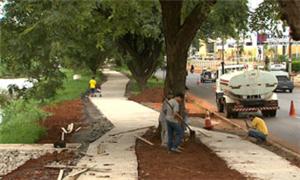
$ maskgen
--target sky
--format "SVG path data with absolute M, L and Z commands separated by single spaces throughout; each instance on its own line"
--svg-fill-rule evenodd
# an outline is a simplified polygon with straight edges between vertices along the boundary
M 250 10 L 255 10 L 258 6 L 259 4 L 263 2 L 263 0 L 248 0 L 248 5 L 250 8 Z

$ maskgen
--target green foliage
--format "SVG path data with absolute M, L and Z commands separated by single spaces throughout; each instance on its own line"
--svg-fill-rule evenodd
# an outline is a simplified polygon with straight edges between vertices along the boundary
M 1 109 L 7 105 L 11 99 L 8 94 L 9 93 L 2 91 L 4 92 L 0 91 L 0 109 Z
M 103 1 L 97 1 L 96 7 L 94 15 L 98 15 L 101 20 L 102 25 L 101 30 L 98 34 L 99 39 L 105 40 L 106 35 L 113 37 L 115 43 L 118 47 L 118 53 L 123 55 L 122 59 L 128 67 L 133 77 L 141 87 L 143 87 L 156 69 L 162 60 L 163 38 L 160 11 L 158 1 L 137 1 L 133 0 L 117 1 L 101 0 Z M 98 46 L 103 46 L 104 41 L 100 41 Z M 121 64 L 119 59 L 116 63 Z M 116 59 L 121 57 L 115 56 Z
M 278 29 L 278 24 L 280 24 L 281 20 L 280 6 L 279 5 L 278 1 L 270 0 L 264 0 L 263 2 L 259 4 L 258 8 L 253 12 L 251 12 L 249 26 L 252 31 L 263 33 L 266 32 L 273 33 L 274 35 L 281 36 L 282 32 L 279 27 Z
M 297 62 L 296 60 L 292 62 L 292 71 L 296 72 L 300 72 L 300 58 Z
M 39 121 L 44 119 L 48 115 L 39 108 L 36 101 L 30 101 L 18 100 L 16 101 L 12 101 L 9 105 L 4 108 L 3 113 L 3 121 L 0 125 L 0 143 L 34 143 L 45 133 L 45 129 L 39 124 Z
M 89 73 L 83 72 L 79 72 L 80 76 L 81 74 L 81 79 L 77 80 L 73 80 L 73 78 L 74 72 L 70 70 L 65 70 L 66 77 L 63 82 L 63 88 L 58 90 L 56 95 L 50 100 L 50 103 L 57 103 L 66 100 L 70 100 L 80 98 L 80 95 L 85 92 L 88 88 L 88 83 L 91 78 L 93 75 L 92 73 L 88 72 Z M 101 83 L 102 77 L 102 75 L 100 74 L 95 75 L 97 83 Z
M 152 76 L 148 81 L 146 87 L 149 88 L 155 88 L 160 87 L 160 88 L 164 87 L 164 81 L 160 79 L 155 78 L 157 77 Z M 141 92 L 142 90 L 141 88 L 136 81 L 133 81 L 133 84 L 131 86 L 129 91 L 133 94 L 135 95 Z
M 4 7 L 4 17 L 0 20 L 1 30 L 1 58 L 10 69 L 10 72 L 23 75 L 28 78 L 37 80 L 35 87 L 31 89 L 28 96 L 40 99 L 50 98 L 55 95 L 57 89 L 61 88 L 64 75 L 61 71 L 60 66 L 63 62 L 66 56 L 66 48 L 64 47 L 70 34 L 76 36 L 76 32 L 81 30 L 86 26 L 83 26 L 87 16 L 88 16 L 94 1 L 82 1 L 78 0 L 68 1 L 29 1 L 9 0 Z
M 236 0 L 232 1 L 222 0 L 218 0 L 216 4 L 213 7 L 205 23 L 201 26 L 200 31 L 200 37 L 204 39 L 213 38 L 220 38 L 225 39 L 229 37 L 235 38 L 239 38 L 240 33 L 245 33 L 248 29 L 247 24 L 248 22 L 249 12 L 247 4 L 247 0 Z

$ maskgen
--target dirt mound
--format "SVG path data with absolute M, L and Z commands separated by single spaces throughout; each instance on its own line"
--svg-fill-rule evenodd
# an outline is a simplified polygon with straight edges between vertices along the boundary
M 83 116 L 84 115 L 83 110 L 83 103 L 79 100 L 70 100 L 54 105 L 45 107 L 44 110 L 47 112 L 51 113 L 51 114 L 47 119 L 42 122 L 42 124 L 47 130 L 47 132 L 45 136 L 40 139 L 39 143 L 53 143 L 59 139 L 61 134 L 61 127 L 67 127 L 68 124 L 73 123 L 74 123 L 75 128 L 81 126 L 81 127 L 86 126 L 86 123 Z M 67 135 L 66 140 L 66 142 L 70 142 L 70 139 Z
M 207 179 L 213 180 L 211 179 L 237 180 L 246 179 L 243 175 L 238 172 L 227 167 L 226 162 L 220 158 L 213 152 L 211 150 L 201 143 L 195 143 L 189 142 L 184 145 L 184 149 L 183 153 L 178 154 L 174 153 L 168 153 L 167 149 L 160 146 L 160 140 L 155 134 L 152 129 L 143 136 L 148 140 L 149 140 L 155 144 L 154 146 L 150 146 L 138 140 L 136 147 L 136 151 L 139 164 L 138 171 L 139 179 L 171 179 L 175 180 L 188 179 L 190 180 Z
M 135 101 L 140 103 L 141 102 L 146 102 L 159 103 L 163 101 L 163 89 L 161 88 L 148 88 L 150 89 L 146 89 L 139 94 L 130 97 L 127 99 Z
M 73 163 L 76 156 L 73 152 L 64 151 L 60 153 L 55 152 L 53 153 L 48 153 L 41 157 L 37 159 L 32 159 L 28 161 L 23 165 L 18 168 L 12 172 L 3 177 L 3 180 L 24 180 L 28 179 L 33 180 L 42 180 L 57 179 L 59 173 L 59 169 L 53 169 L 45 168 L 45 164 L 46 165 L 52 162 L 57 162 L 61 164 L 74 165 L 76 165 L 71 163 L 72 161 Z

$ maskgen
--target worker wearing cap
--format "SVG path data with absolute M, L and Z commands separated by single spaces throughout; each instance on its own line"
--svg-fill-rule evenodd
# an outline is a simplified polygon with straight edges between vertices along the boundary
M 251 125 L 250 127 L 246 121 L 246 125 L 248 129 L 249 127 L 248 136 L 256 138 L 258 141 L 259 142 L 265 142 L 268 135 L 268 129 L 266 125 L 264 120 L 260 118 L 253 115 L 250 115 L 248 116 L 251 121 Z

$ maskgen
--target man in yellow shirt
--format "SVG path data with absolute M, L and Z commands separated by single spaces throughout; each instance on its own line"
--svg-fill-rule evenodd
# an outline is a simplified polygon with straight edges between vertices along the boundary
M 246 121 L 247 128 L 250 128 L 248 132 L 248 136 L 256 138 L 258 141 L 259 142 L 265 142 L 268 135 L 268 129 L 263 119 L 260 118 L 253 115 L 249 115 L 249 119 L 251 120 L 251 125 L 250 127 Z
M 92 78 L 89 82 L 89 87 L 91 96 L 95 96 L 94 95 L 96 88 L 96 83 L 97 85 L 95 78 L 96 77 L 92 77 Z

